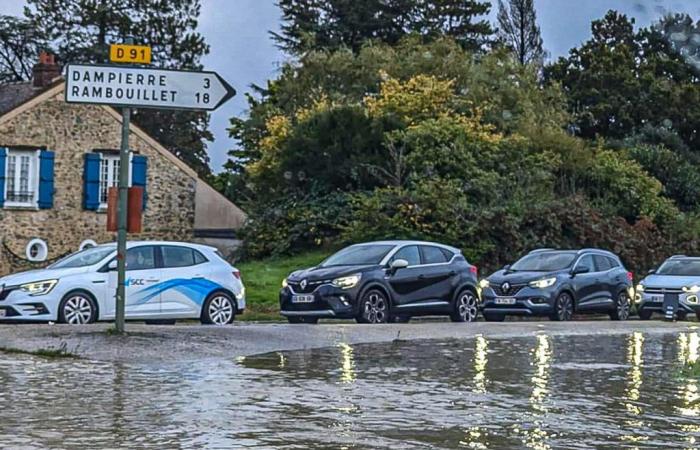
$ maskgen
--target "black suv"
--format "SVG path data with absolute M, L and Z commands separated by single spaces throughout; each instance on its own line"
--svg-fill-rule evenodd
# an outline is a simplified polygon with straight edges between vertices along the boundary
M 321 318 L 336 318 L 355 319 L 361 323 L 407 322 L 412 316 L 427 315 L 449 315 L 454 322 L 473 322 L 478 312 L 477 281 L 477 268 L 469 264 L 458 249 L 436 243 L 412 241 L 382 241 L 353 245 L 337 252 L 315 267 L 294 272 L 284 281 L 280 294 L 280 304 L 281 314 L 287 317 L 290 323 L 315 323 Z
M 502 321 L 506 315 L 548 316 L 553 320 L 563 321 L 571 319 L 574 313 L 608 313 L 613 320 L 626 320 L 629 316 L 633 287 L 632 274 L 626 270 L 618 257 L 610 252 L 597 249 L 567 250 L 539 249 L 529 253 L 511 266 L 507 266 L 481 281 L 482 295 L 482 311 L 486 321 Z

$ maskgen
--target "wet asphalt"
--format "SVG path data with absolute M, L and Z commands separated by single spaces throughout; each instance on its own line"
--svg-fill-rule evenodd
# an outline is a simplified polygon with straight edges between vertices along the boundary
M 164 363 L 228 359 L 277 351 L 330 347 L 342 344 L 377 343 L 391 343 L 395 341 L 420 341 L 434 339 L 472 339 L 480 335 L 494 340 L 545 334 L 549 336 L 604 335 L 627 335 L 631 333 L 662 334 L 698 329 L 698 322 L 667 322 L 659 320 L 644 321 L 632 320 L 621 322 L 599 320 L 563 322 L 533 321 L 518 321 L 498 323 L 477 322 L 464 324 L 439 321 L 423 321 L 404 324 L 368 325 L 328 322 L 317 325 L 270 323 L 242 323 L 221 327 L 190 324 L 164 325 L 146 325 L 142 323 L 126 323 L 126 335 L 121 336 L 108 332 L 114 325 L 105 323 L 83 326 L 40 324 L 0 324 L 0 351 L 16 350 L 30 352 L 61 349 L 68 353 L 84 359 L 126 363 L 160 362 Z

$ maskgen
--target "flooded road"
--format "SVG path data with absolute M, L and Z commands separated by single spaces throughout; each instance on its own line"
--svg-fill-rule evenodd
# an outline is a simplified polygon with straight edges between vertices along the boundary
M 329 348 L 274 353 L 209 363 L 167 364 L 127 364 L 68 359 L 48 359 L 24 355 L 3 355 L 0 363 L 1 447 L 104 448 L 458 448 L 693 448 L 700 443 L 700 380 L 680 376 L 679 367 L 700 357 L 700 336 L 693 330 L 670 334 L 601 336 L 539 336 L 522 338 L 424 341 L 350 345 L 342 344 Z

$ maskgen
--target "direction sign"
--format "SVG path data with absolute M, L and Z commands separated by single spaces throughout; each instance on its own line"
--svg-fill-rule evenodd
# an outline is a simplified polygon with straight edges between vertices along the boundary
M 143 46 L 127 44 L 110 44 L 110 61 L 115 62 L 141 64 L 151 64 L 151 48 L 147 46 Z
M 235 95 L 235 90 L 215 72 L 198 72 L 101 65 L 67 65 L 65 99 L 68 103 L 101 104 L 116 106 L 143 108 L 163 108 L 193 110 L 213 110 Z

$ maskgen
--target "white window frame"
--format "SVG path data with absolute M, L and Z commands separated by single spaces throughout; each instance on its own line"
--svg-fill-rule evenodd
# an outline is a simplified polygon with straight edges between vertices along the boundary
M 114 170 L 115 163 L 120 162 L 120 157 L 118 153 L 100 153 L 99 178 L 99 188 L 98 193 L 100 201 L 99 210 L 107 210 L 108 206 L 108 191 L 110 187 L 118 187 L 118 171 Z M 132 187 L 132 165 L 133 153 L 129 154 L 128 186 Z M 103 164 L 107 164 L 106 181 L 103 175 Z
M 4 208 L 36 208 L 38 204 L 39 188 L 39 178 L 40 150 L 17 150 L 9 148 L 6 154 L 5 171 L 4 202 Z M 11 193 L 9 188 L 11 177 L 15 188 L 21 183 L 21 167 L 16 166 L 19 164 L 22 157 L 29 157 L 29 161 L 27 186 L 27 190 L 33 194 L 29 201 L 22 201 L 10 200 Z M 14 165 L 14 174 L 10 173 L 10 167 Z M 11 157 L 15 162 L 11 165 L 10 162 Z M 18 192 L 16 188 L 14 192 Z

